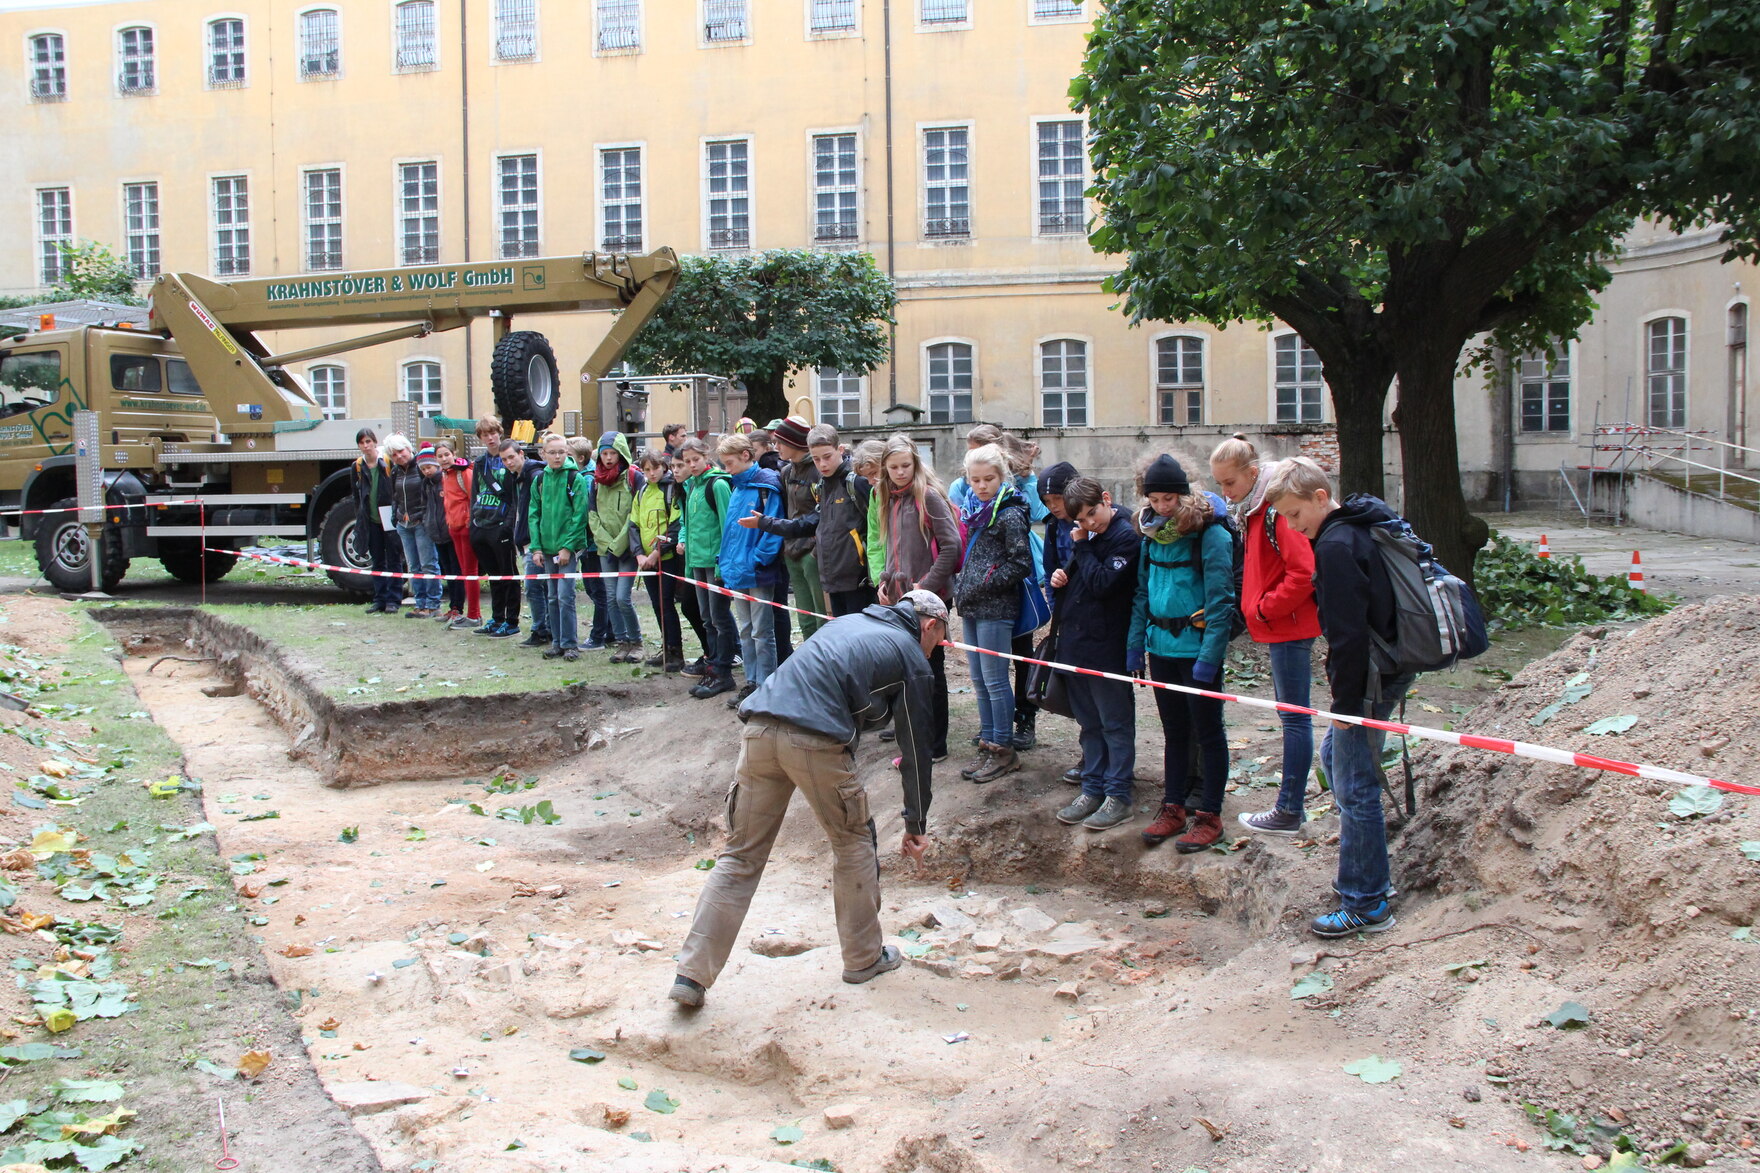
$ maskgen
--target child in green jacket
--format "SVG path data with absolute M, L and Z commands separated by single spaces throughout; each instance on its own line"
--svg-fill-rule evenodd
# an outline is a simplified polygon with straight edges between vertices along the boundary
M 543 654 L 547 658 L 579 659 L 575 596 L 580 551 L 587 543 L 587 509 L 590 485 L 569 456 L 566 439 L 552 433 L 546 437 L 542 448 L 545 466 L 531 486 L 528 516 L 532 559 L 539 572 L 570 576 L 544 580 L 552 642 Z

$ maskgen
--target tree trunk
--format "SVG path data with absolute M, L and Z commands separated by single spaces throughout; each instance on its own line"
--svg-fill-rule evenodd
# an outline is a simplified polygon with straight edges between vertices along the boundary
M 744 376 L 747 392 L 745 415 L 754 420 L 761 427 L 771 419 L 789 415 L 785 373 L 768 377 L 748 375 Z
M 1367 369 L 1354 365 L 1337 374 L 1329 367 L 1326 374 L 1334 405 L 1340 453 L 1339 492 L 1341 498 L 1354 493 L 1368 493 L 1382 498 L 1385 494 L 1383 406 L 1391 379 L 1391 369 Z
M 1468 512 L 1460 479 L 1454 396 L 1454 371 L 1461 346 L 1444 344 L 1416 344 L 1400 357 L 1397 420 L 1404 487 L 1404 514 L 1421 537 L 1431 544 L 1439 561 L 1451 571 L 1471 583 L 1474 557 L 1488 540 L 1489 528 L 1485 520 Z

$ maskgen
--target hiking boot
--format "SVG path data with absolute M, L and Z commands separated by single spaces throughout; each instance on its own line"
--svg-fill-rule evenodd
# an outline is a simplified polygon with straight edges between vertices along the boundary
M 1088 831 L 1101 831 L 1111 829 L 1131 819 L 1133 812 L 1131 803 L 1117 797 L 1108 797 L 1101 806 L 1081 823 Z
M 1184 832 L 1187 824 L 1187 813 L 1184 807 L 1178 804 L 1164 803 L 1160 808 L 1156 817 L 1141 834 L 1147 846 L 1156 846 L 1167 839 Z
M 1101 796 L 1085 794 L 1079 795 L 1070 803 L 1058 811 L 1055 817 L 1061 823 L 1068 825 L 1079 824 L 1101 809 L 1105 801 Z
M 903 956 L 895 946 L 885 945 L 877 962 L 864 969 L 852 971 L 843 971 L 842 978 L 846 984 L 862 984 L 882 974 L 899 968 L 903 960 Z
M 663 652 L 663 658 L 660 666 L 663 672 L 673 674 L 682 672 L 685 667 L 682 650 L 675 648 Z
M 1221 840 L 1222 831 L 1219 813 L 1200 811 L 1195 811 L 1186 833 L 1175 841 L 1176 850 L 1184 854 L 1202 851 Z
M 533 629 L 526 638 L 515 646 L 526 647 L 534 647 L 547 646 L 551 641 L 550 632 Z
M 971 778 L 972 782 L 982 784 L 994 781 L 1021 768 L 1017 752 L 1011 746 L 991 745 L 989 758 L 982 768 L 974 773 Z
M 991 751 L 989 746 L 980 742 L 980 752 L 978 756 L 960 771 L 961 777 L 968 780 L 972 779 L 976 773 L 987 766 Z
M 543 659 L 553 659 L 560 658 L 564 653 L 564 649 L 558 645 L 552 644 L 542 652 Z
M 571 648 L 563 651 L 560 657 L 566 662 L 577 662 L 580 658 L 580 653 L 578 649 Z
M 1242 813 L 1237 816 L 1237 822 L 1248 830 L 1254 832 L 1285 837 L 1295 837 L 1303 826 L 1304 820 L 1303 816 L 1275 809 L 1257 813 Z
M 1066 784 L 1079 786 L 1083 783 L 1084 777 L 1082 765 L 1078 763 L 1065 771 L 1060 777 L 1062 782 Z
M 613 656 L 613 662 L 629 664 L 640 664 L 642 660 L 642 653 L 643 645 L 639 642 L 630 642 L 619 645 L 619 652 Z
M 658 668 L 662 668 L 666 661 L 668 653 L 664 650 L 662 650 L 642 660 L 643 666 L 651 669 Z
M 691 690 L 691 694 L 699 699 L 708 699 L 735 690 L 736 686 L 729 676 L 715 675 L 707 677 Z
M 1343 908 L 1316 918 L 1310 923 L 1310 929 L 1315 935 L 1326 938 L 1338 938 L 1360 933 L 1380 932 L 1393 927 L 1396 922 L 1387 901 L 1383 900 L 1373 909 L 1366 913 L 1355 913 Z
M 669 994 L 670 999 L 687 1008 L 697 1008 L 703 1005 L 706 989 L 702 984 L 682 975 L 676 975 Z
M 1017 751 L 1027 751 L 1036 747 L 1036 710 L 1022 710 L 1015 715 L 1015 727 L 1011 742 L 1012 748 Z
M 740 705 L 758 689 L 758 685 L 748 682 L 741 686 L 736 695 L 728 699 L 725 703 L 730 710 L 737 711 Z
M 374 614 L 384 612 L 387 608 L 382 602 L 375 602 L 365 609 L 365 614 Z

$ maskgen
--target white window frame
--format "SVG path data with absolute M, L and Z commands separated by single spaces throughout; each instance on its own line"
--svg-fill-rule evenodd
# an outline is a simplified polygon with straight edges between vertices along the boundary
M 827 40 L 860 37 L 862 21 L 862 0 L 803 0 L 804 35 L 809 40 Z M 822 4 L 832 4 L 849 8 L 851 21 L 847 28 L 817 28 L 814 23 L 815 9 Z
M 390 0 L 392 69 L 397 74 L 429 73 L 440 69 L 442 36 L 440 4 L 435 0 Z M 424 4 L 432 15 L 425 52 L 418 36 L 406 42 L 401 23 L 406 12 L 412 12 Z
M 1286 337 L 1297 337 L 1298 356 L 1301 348 L 1308 345 L 1294 329 L 1281 329 L 1271 334 L 1267 341 L 1268 379 L 1268 421 L 1274 424 L 1287 424 L 1302 425 L 1324 423 L 1328 421 L 1329 387 L 1325 381 L 1323 363 L 1319 364 L 1321 370 L 1319 403 L 1320 415 L 1314 419 L 1302 419 L 1299 389 L 1302 384 L 1298 383 L 1297 418 L 1292 420 L 1282 420 L 1278 418 L 1277 342 Z
M 1080 116 L 1039 116 L 1030 119 L 1029 182 L 1031 224 L 1033 237 L 1051 239 L 1086 238 L 1089 206 L 1086 194 L 1091 178 L 1091 162 L 1087 139 L 1087 124 Z M 1074 227 L 1058 230 L 1046 230 L 1043 220 L 1040 164 L 1041 128 L 1048 124 L 1066 125 L 1071 123 L 1078 124 L 1081 142 L 1081 210 L 1078 224 Z M 1056 180 L 1060 185 L 1070 177 L 1060 174 Z
M 977 419 L 980 403 L 980 348 L 976 339 L 959 336 L 942 336 L 924 340 L 919 347 L 921 403 L 926 421 L 934 423 L 971 423 Z M 945 421 L 935 421 L 932 401 L 931 376 L 932 349 L 945 345 L 964 345 L 970 352 L 971 403 L 970 414 L 966 419 L 958 419 L 950 404 L 949 419 Z
M 1648 426 L 1687 430 L 1691 420 L 1691 345 L 1693 337 L 1692 313 L 1684 309 L 1672 308 L 1650 312 L 1641 320 L 1639 334 L 1639 356 L 1638 369 L 1643 375 L 1643 418 Z M 1653 371 L 1650 365 L 1650 339 L 1652 328 L 1656 323 L 1677 318 L 1682 324 L 1679 367 L 1660 372 Z M 1678 374 L 1680 423 L 1657 423 L 1652 405 L 1650 380 L 1658 374 Z
M 700 139 L 699 156 L 701 171 L 701 236 L 705 252 L 725 254 L 739 254 L 753 251 L 753 240 L 757 223 L 754 184 L 756 173 L 754 145 L 755 136 L 748 132 L 733 134 L 706 136 Z M 710 148 L 716 145 L 743 142 L 746 149 L 745 199 L 746 237 L 744 244 L 713 244 L 711 201 L 716 197 L 710 190 L 711 172 Z M 730 233 L 734 231 L 730 226 L 726 231 Z
M 203 25 L 204 79 L 207 90 L 248 88 L 250 74 L 249 59 L 250 30 L 247 17 L 240 13 L 218 13 L 208 16 Z M 227 22 L 237 22 L 239 29 L 239 43 L 236 49 L 230 48 L 223 51 L 229 55 L 236 52 L 239 57 L 238 67 L 239 73 L 236 78 L 218 79 L 216 66 L 218 52 L 215 40 L 216 26 Z
M 496 254 L 499 259 L 527 259 L 541 256 L 543 233 L 543 183 L 544 165 L 541 150 L 498 152 L 494 157 L 493 183 L 495 212 Z M 502 168 L 504 162 L 512 159 L 531 160 L 533 167 L 533 200 L 529 206 L 523 203 L 511 206 L 505 202 L 506 191 Z M 532 216 L 532 237 L 529 251 L 507 252 L 508 237 L 505 216 L 509 211 L 530 212 Z
M 1095 401 L 1093 371 L 1094 339 L 1090 336 L 1060 332 L 1035 339 L 1033 351 L 1033 377 L 1036 413 L 1042 427 L 1071 428 L 1093 427 Z M 1048 389 L 1045 383 L 1046 347 L 1051 345 L 1073 343 L 1081 346 L 1082 384 L 1079 388 L 1064 387 L 1056 390 Z M 1054 394 L 1060 396 L 1060 414 L 1062 422 L 1052 423 L 1047 419 L 1046 398 Z M 1081 421 L 1071 423 L 1069 398 L 1072 390 L 1081 396 Z M 1066 365 L 1064 375 L 1068 373 Z
M 858 126 L 811 129 L 807 132 L 807 166 L 808 190 L 807 203 L 809 218 L 808 233 L 812 246 L 822 248 L 840 248 L 856 246 L 862 238 L 865 219 L 863 172 L 864 142 Z M 850 185 L 836 184 L 822 188 L 818 181 L 818 143 L 821 139 L 849 137 L 854 140 L 854 179 Z M 843 195 L 846 191 L 854 196 L 854 218 L 852 234 L 826 237 L 820 237 L 818 210 L 818 196 L 827 193 Z
M 301 261 L 300 272 L 328 272 L 341 270 L 344 266 L 346 239 L 347 178 L 344 165 L 339 163 L 301 167 L 298 193 L 301 229 Z M 337 215 L 314 218 L 310 216 L 309 187 L 311 174 L 335 172 L 337 179 Z M 326 225 L 336 224 L 337 260 L 335 266 L 311 267 L 312 247 L 311 229 L 316 225 Z
M 425 365 L 434 367 L 437 375 L 439 403 L 430 412 L 425 410 L 422 401 L 418 401 L 418 415 L 427 418 L 444 414 L 446 380 L 443 360 L 437 355 L 418 355 L 406 357 L 398 362 L 398 400 L 411 401 L 409 381 L 412 368 Z M 424 396 L 434 389 L 423 388 Z
M 597 143 L 594 147 L 594 196 L 595 236 L 600 250 L 615 252 L 640 252 L 647 239 L 648 217 L 648 158 L 645 141 L 627 142 Z M 605 153 L 611 151 L 632 151 L 638 152 L 640 194 L 632 201 L 624 197 L 615 202 L 620 206 L 636 206 L 640 233 L 632 249 L 626 237 L 613 237 L 606 232 L 606 211 L 608 204 L 605 194 L 606 175 L 605 168 Z
M 718 48 L 752 44 L 755 0 L 698 0 L 698 43 L 700 48 Z M 732 5 L 737 5 L 744 11 L 740 21 L 741 27 L 739 36 L 710 37 L 710 17 L 723 9 L 730 9 Z
M 50 245 L 64 242 L 70 245 L 77 239 L 74 215 L 73 184 L 41 184 L 33 188 L 33 219 L 37 276 L 41 285 L 46 288 L 57 285 L 65 275 L 65 259 L 57 248 L 54 274 L 50 273 L 48 266 Z M 50 192 L 65 192 L 66 233 L 47 234 L 43 230 L 43 195 Z
M 347 419 L 349 407 L 348 399 L 352 380 L 348 364 L 335 357 L 328 357 L 307 367 L 305 374 L 306 384 L 314 399 L 318 400 L 323 420 Z M 319 399 L 319 381 L 317 377 L 319 371 L 335 370 L 341 372 L 341 387 L 342 401 L 340 405 L 328 404 Z M 335 388 L 326 385 L 326 396 Z
M 1209 336 L 1201 332 L 1187 329 L 1162 330 L 1151 337 L 1148 353 L 1150 394 L 1149 419 L 1161 426 L 1197 426 L 1208 422 L 1211 402 L 1211 365 L 1213 356 Z M 1199 395 L 1199 419 L 1195 425 L 1182 418 L 1170 422 L 1162 418 L 1162 395 L 1168 392 L 1187 395 L 1195 388 L 1187 383 L 1165 384 L 1161 382 L 1160 348 L 1163 341 L 1189 339 L 1198 341 L 1200 349 L 1201 378 L 1195 389 Z M 1186 413 L 1178 409 L 1190 404 L 1176 404 L 1175 417 L 1184 417 Z
M 1085 21 L 1088 16 L 1086 3 L 1082 0 L 1062 0 L 1067 5 L 1072 3 L 1074 9 L 1052 14 L 1041 14 L 1041 8 L 1059 2 L 1059 0 L 1025 0 L 1027 23 L 1032 26 L 1069 24 Z
M 393 163 L 393 229 L 394 255 L 399 265 L 420 265 L 440 263 L 444 245 L 444 183 L 439 157 L 397 159 Z M 419 208 L 412 212 L 406 207 L 405 169 L 413 167 L 433 167 L 433 209 Z M 412 258 L 408 251 L 408 228 L 411 222 L 429 219 L 433 221 L 433 256 Z M 425 198 L 425 193 L 417 197 Z
M 644 51 L 645 39 L 645 7 L 641 0 L 593 0 L 593 52 L 595 56 L 618 56 L 638 54 Z M 634 16 L 633 26 L 634 44 L 606 46 L 606 26 L 603 18 L 608 8 L 620 11 L 632 11 Z
M 1571 438 L 1577 402 L 1577 347 L 1574 341 L 1555 342 L 1539 350 L 1514 354 L 1512 366 L 1514 434 L 1536 440 Z M 1541 428 L 1534 430 L 1526 429 L 1525 394 L 1530 383 L 1541 388 Z M 1561 380 L 1566 386 L 1565 427 L 1557 429 L 1550 427 L 1552 419 L 1550 387 Z M 1536 360 L 1543 355 L 1548 357 L 1545 373 L 1540 378 L 1529 380 L 1525 368 L 1528 362 Z M 1556 378 L 1553 370 L 1556 360 L 1561 358 L 1566 366 L 1563 380 Z
M 142 21 L 132 21 L 114 26 L 113 39 L 115 68 L 114 83 L 116 95 L 124 97 L 152 96 L 158 93 L 158 51 L 160 43 L 155 23 Z M 150 50 L 143 56 L 137 53 L 133 58 L 125 51 L 124 34 L 146 32 Z M 125 86 L 124 80 L 128 64 L 132 61 L 137 62 L 145 60 L 145 83 L 131 87 Z
M 64 29 L 34 29 L 25 34 L 24 43 L 28 97 L 32 102 L 47 103 L 67 101 L 69 95 L 68 66 L 68 36 Z M 59 44 L 60 58 L 40 62 L 36 55 L 36 41 L 52 37 Z M 48 78 L 58 81 L 58 85 L 40 86 L 39 71 L 46 71 Z
M 295 69 L 299 82 L 316 82 L 336 80 L 344 76 L 345 46 L 344 29 L 341 10 L 337 4 L 316 4 L 299 9 L 295 14 L 294 24 L 295 48 Z M 334 48 L 328 51 L 334 53 L 334 70 L 307 72 L 306 63 L 320 58 L 306 56 L 306 26 L 308 19 L 322 13 L 327 13 L 332 17 L 335 36 Z
M 969 30 L 973 28 L 973 7 L 977 0 L 912 0 L 915 10 L 915 30 L 920 33 L 931 33 Z M 959 19 L 926 19 L 930 14 L 947 11 L 957 2 L 963 6 L 964 17 Z
M 152 280 L 163 270 L 163 251 L 164 202 L 162 181 L 156 177 L 142 178 L 125 178 L 120 181 L 121 213 L 119 222 L 122 228 L 123 258 L 137 281 Z M 152 226 L 137 232 L 130 227 L 130 188 L 152 187 Z M 142 247 L 142 259 L 137 262 L 135 241 L 137 237 L 151 243 Z
M 253 261 L 252 251 L 251 206 L 251 176 L 249 172 L 227 171 L 207 175 L 209 209 L 211 272 L 217 277 L 250 275 Z M 221 224 L 220 185 L 227 182 L 243 183 L 243 219 Z M 242 234 L 242 267 L 238 262 L 239 239 L 236 234 L 232 243 L 234 254 L 231 267 L 223 267 L 221 234 L 228 231 Z
M 974 213 L 976 205 L 974 191 L 976 147 L 974 122 L 970 119 L 919 123 L 917 128 L 918 232 L 923 243 L 967 243 L 974 238 Z M 930 214 L 929 136 L 932 132 L 964 130 L 966 138 L 966 174 L 964 179 L 966 216 L 964 233 L 931 234 L 928 227 L 934 218 L 952 224 L 956 218 L 951 216 L 932 218 Z M 940 184 L 941 188 L 952 188 L 952 184 Z
M 541 62 L 540 15 L 540 0 L 491 0 L 491 62 L 498 65 L 503 64 L 514 65 Z M 530 6 L 529 52 L 503 53 L 504 47 L 514 47 L 520 35 L 516 32 L 511 34 L 506 31 L 507 13 L 504 8 L 509 5 Z
M 829 423 L 838 428 L 860 427 L 867 412 L 869 381 L 867 373 L 831 368 L 818 367 L 812 369 L 813 398 L 816 421 Z M 825 391 L 827 376 L 838 385 L 838 390 L 828 397 L 839 404 L 852 406 L 853 418 L 846 418 L 844 410 L 840 407 L 834 420 L 826 418 L 827 397 Z M 849 390 L 846 385 L 853 379 L 855 388 Z

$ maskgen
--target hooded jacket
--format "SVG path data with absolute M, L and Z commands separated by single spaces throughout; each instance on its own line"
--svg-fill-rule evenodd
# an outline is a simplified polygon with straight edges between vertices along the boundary
M 731 492 L 729 475 L 723 470 L 712 467 L 704 472 L 686 479 L 683 484 L 684 492 L 681 532 L 685 547 L 685 563 L 688 570 L 710 570 L 718 565 L 724 523 L 728 516 Z
M 1367 527 L 1396 517 L 1384 502 L 1368 494 L 1355 494 L 1324 518 L 1313 544 L 1315 592 L 1319 624 L 1328 644 L 1325 667 L 1332 694 L 1332 710 L 1345 715 L 1364 716 L 1370 683 L 1372 632 L 1391 642 L 1398 632 L 1393 588 Z
M 797 647 L 738 709 L 741 719 L 767 718 L 836 739 L 854 752 L 862 730 L 877 730 L 891 724 L 896 729 L 904 796 L 903 820 L 908 834 L 923 835 L 932 798 L 931 763 L 933 673 L 922 651 L 916 612 L 909 603 L 888 606 L 875 604 L 823 624 L 813 637 Z
M 455 456 L 452 467 L 441 469 L 442 493 L 446 525 L 450 532 L 459 532 L 468 530 L 472 499 L 473 471 L 471 462 Z
M 779 521 L 783 505 L 782 485 L 777 473 L 754 464 L 729 479 L 730 492 L 718 558 L 719 574 L 724 586 L 743 591 L 754 586 L 775 586 L 786 573 L 781 564 L 782 538 L 770 529 L 769 522 Z M 755 511 L 761 511 L 767 520 L 759 529 L 740 526 L 736 520 L 750 515 Z
M 1132 607 L 1128 646 L 1162 657 L 1198 660 L 1220 667 L 1226 655 L 1234 593 L 1232 559 L 1233 538 L 1222 524 L 1206 524 L 1196 531 L 1161 541 L 1162 527 L 1153 527 L 1142 540 L 1138 569 L 1138 584 Z M 1205 627 L 1181 626 L 1177 633 L 1154 621 L 1185 621 L 1201 608 L 1204 612 Z
M 523 476 L 512 473 L 497 456 L 485 452 L 472 465 L 472 494 L 469 512 L 469 526 L 472 539 L 489 543 L 508 542 L 514 540 L 514 515 Z
M 595 475 L 597 468 L 586 474 L 590 479 L 588 514 L 588 526 L 596 551 L 603 556 L 622 558 L 630 552 L 629 523 L 635 497 L 646 486 L 646 478 L 634 465 L 627 439 L 621 432 L 607 432 L 600 439 L 598 451 L 610 448 L 616 452 L 621 461 L 618 479 L 608 484 L 601 484 Z
M 543 466 L 531 486 L 528 516 L 532 549 L 546 556 L 554 555 L 564 549 L 578 554 L 587 541 L 587 504 L 589 496 L 589 484 L 572 459 L 565 457 L 560 470 Z
M 1118 673 L 1126 671 L 1126 653 L 1137 589 L 1141 541 L 1125 510 L 1115 508 L 1112 523 L 1104 533 L 1071 541 L 1070 555 L 1062 567 L 1069 579 L 1062 588 L 1055 590 L 1055 614 L 1058 622 L 1057 659 L 1077 666 Z
M 814 513 L 816 505 L 816 487 L 820 476 L 809 454 L 796 461 L 785 463 L 780 471 L 784 487 L 787 519 L 798 519 Z M 783 551 L 785 558 L 796 562 L 815 551 L 817 527 L 811 532 L 794 536 L 785 536 Z
M 1274 643 L 1316 638 L 1321 633 L 1313 589 L 1314 557 L 1311 543 L 1265 503 L 1263 493 L 1268 462 L 1261 462 L 1253 492 L 1235 509 L 1243 537 L 1243 569 L 1240 604 L 1250 638 L 1257 643 Z
M 764 524 L 765 531 L 790 539 L 816 534 L 816 553 L 821 582 L 828 593 L 856 590 L 870 583 L 866 551 L 869 517 L 870 487 L 866 479 L 852 473 L 850 457 L 846 454 L 837 470 L 828 477 L 820 477 L 812 483 L 810 510 Z
M 430 501 L 438 502 L 438 482 L 431 482 L 421 475 L 418 462 L 413 458 L 406 466 L 391 460 L 389 467 L 389 495 L 385 502 L 393 506 L 395 523 L 411 527 L 424 526 Z
M 635 495 L 629 525 L 629 548 L 631 553 L 641 555 L 652 553 L 658 544 L 668 557 L 676 539 L 682 513 L 683 490 L 668 469 L 656 480 L 647 481 Z
M 1020 613 L 1019 585 L 1032 574 L 1028 505 L 1011 486 L 1006 486 L 997 498 L 988 523 L 975 533 L 967 532 L 963 565 L 954 586 L 955 606 L 964 618 L 975 620 L 1016 620 Z

